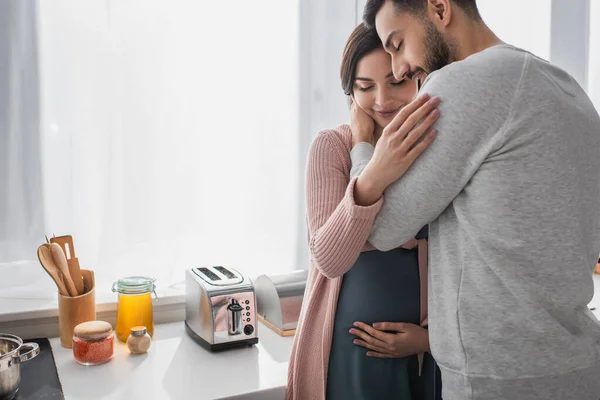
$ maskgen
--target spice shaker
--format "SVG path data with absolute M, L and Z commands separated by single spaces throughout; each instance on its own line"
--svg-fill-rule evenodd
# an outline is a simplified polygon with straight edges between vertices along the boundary
M 136 326 L 131 328 L 130 334 L 127 340 L 127 345 L 129 349 L 132 354 L 142 354 L 147 352 L 151 344 L 151 338 L 147 331 L 146 326 Z
M 73 343 L 72 347 L 75 360 L 80 364 L 85 365 L 96 365 L 104 363 L 108 361 L 113 357 L 114 349 L 114 337 L 111 324 L 103 321 L 90 321 L 79 324 L 74 328 Z

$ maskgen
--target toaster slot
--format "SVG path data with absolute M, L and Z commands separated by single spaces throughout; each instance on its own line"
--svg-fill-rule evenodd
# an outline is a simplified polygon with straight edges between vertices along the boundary
M 199 271 L 212 281 L 218 281 L 222 279 L 216 274 L 207 268 L 205 267 L 201 267 L 203 268 L 198 268 Z
M 236 275 L 232 272 L 226 268 L 221 266 L 217 266 L 213 268 L 222 274 L 229 279 L 233 279 L 237 278 L 237 275 Z
M 192 272 L 202 280 L 212 286 L 217 286 L 222 287 L 242 284 L 244 281 L 244 277 L 237 271 L 233 269 L 220 266 L 211 266 L 207 267 L 201 267 L 193 268 Z

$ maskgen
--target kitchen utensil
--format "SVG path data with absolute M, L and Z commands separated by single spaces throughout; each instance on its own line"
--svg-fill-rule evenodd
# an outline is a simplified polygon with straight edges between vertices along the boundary
M 253 285 L 250 279 L 232 268 L 219 266 L 194 268 L 186 271 L 186 315 L 185 324 L 187 333 L 204 348 L 215 351 L 236 347 L 252 345 L 258 343 L 255 294 Z
M 62 274 L 58 268 L 55 264 L 52 256 L 49 244 L 42 244 L 38 249 L 38 258 L 41 264 L 50 277 L 54 280 L 58 288 L 60 294 L 67 296 L 69 295 L 68 291 L 63 281 Z
M 71 348 L 74 328 L 81 323 L 96 320 L 95 289 L 95 281 L 93 272 L 85 269 L 82 272 L 84 283 L 84 294 L 79 296 L 74 297 L 58 294 L 59 333 L 62 347 Z
M 302 303 L 308 275 L 308 270 L 303 270 L 284 274 L 271 276 L 263 275 L 259 276 L 254 283 L 257 301 L 257 310 L 259 321 L 281 336 L 294 336 L 299 318 Z
M 73 242 L 73 239 L 71 235 L 66 235 L 64 236 L 54 237 L 50 239 L 50 243 L 56 243 L 61 246 L 66 256 L 69 272 L 77 290 L 78 295 L 83 294 L 83 282 L 82 278 L 80 265 L 78 259 L 75 254 L 75 250 Z
M 56 265 L 63 275 L 63 280 L 65 283 L 68 293 L 72 298 L 79 295 L 70 274 L 65 254 L 62 248 L 56 243 L 51 243 L 50 246 L 52 257 Z
M 23 343 L 22 339 L 14 335 L 0 333 L 0 400 L 6 400 L 13 399 L 18 392 L 21 379 L 21 375 L 20 364 L 29 360 L 35 357 L 39 354 L 39 345 L 36 343 Z
M 132 327 L 141 325 L 146 327 L 149 335 L 152 336 L 154 331 L 153 315 L 152 292 L 156 297 L 155 289 L 154 278 L 135 276 L 118 279 L 118 281 L 113 283 L 112 291 L 118 293 L 117 319 L 115 329 L 118 339 L 123 342 L 127 341 Z
M 79 262 L 77 258 L 70 258 L 72 259 L 67 259 L 67 261 L 69 272 L 77 290 L 78 295 L 83 294 L 84 290 L 84 286 L 83 279 Z

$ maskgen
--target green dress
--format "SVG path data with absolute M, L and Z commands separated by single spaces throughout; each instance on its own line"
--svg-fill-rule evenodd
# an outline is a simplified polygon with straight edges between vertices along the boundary
M 349 333 L 355 320 L 370 324 L 377 322 L 406 322 L 416 324 L 420 324 L 420 285 L 417 250 L 395 249 L 387 252 L 375 251 L 363 252 L 350 270 L 344 275 L 337 305 L 327 379 L 327 400 L 384 400 L 388 399 L 401 400 L 441 400 L 441 381 L 439 369 L 430 354 L 426 352 L 421 377 L 418 373 L 418 361 L 416 355 L 404 358 L 383 359 L 366 356 L 367 350 L 352 343 L 356 336 Z M 427 232 L 425 227 L 416 238 L 426 237 Z

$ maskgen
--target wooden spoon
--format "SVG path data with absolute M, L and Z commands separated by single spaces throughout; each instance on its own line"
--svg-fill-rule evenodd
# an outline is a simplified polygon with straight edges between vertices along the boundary
M 52 257 L 51 250 L 49 244 L 42 244 L 38 249 L 38 258 L 40 262 L 44 269 L 48 274 L 55 282 L 58 288 L 60 294 L 64 296 L 68 296 L 69 294 L 62 279 L 61 274 L 54 262 Z
M 59 270 L 61 272 L 70 297 L 75 297 L 79 295 L 76 287 L 70 274 L 68 265 L 65 254 L 61 246 L 56 243 L 51 243 L 50 246 L 51 253 L 54 263 Z
M 82 295 L 84 292 L 84 285 L 82 277 L 81 270 L 78 259 L 76 258 L 74 245 L 73 244 L 73 239 L 71 235 L 64 235 L 66 236 L 54 237 L 49 240 L 49 243 L 56 243 L 60 245 L 66 256 L 67 262 L 69 269 L 69 273 L 74 283 L 78 293 L 78 295 Z

